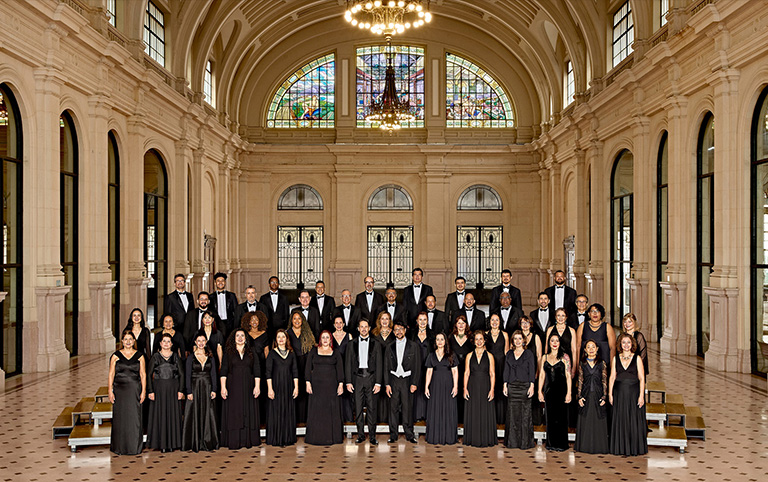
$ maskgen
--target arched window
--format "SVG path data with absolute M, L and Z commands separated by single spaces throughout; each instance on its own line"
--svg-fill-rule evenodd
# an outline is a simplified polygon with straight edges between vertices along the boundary
M 0 184 L 3 190 L 3 208 L 2 212 L 3 230 L 3 249 L 1 262 L 0 291 L 8 293 L 0 305 L 3 323 L 0 333 L 0 343 L 3 349 L 2 368 L 7 376 L 20 373 L 22 368 L 22 301 L 22 251 L 23 247 L 22 226 L 22 168 L 23 148 L 22 124 L 15 98 L 6 84 L 0 84 L 0 158 L 2 165 L 0 172 Z
M 401 123 L 403 128 L 424 127 L 424 49 L 418 47 L 398 45 L 379 45 L 357 48 L 356 85 L 356 109 L 357 127 L 379 127 L 378 123 L 365 122 L 365 118 L 370 112 L 370 107 L 373 101 L 381 98 L 384 88 L 388 54 L 394 56 L 393 64 L 395 71 L 396 85 L 398 94 L 401 100 L 407 101 L 410 107 L 410 113 L 416 116 L 414 120 Z
M 710 285 L 710 277 L 714 264 L 714 134 L 714 117 L 711 113 L 707 113 L 702 122 L 698 137 L 697 150 L 697 293 L 697 354 L 702 357 L 708 351 L 710 336 L 710 319 L 709 298 L 704 289 Z
M 267 117 L 267 128 L 333 128 L 335 116 L 335 54 L 329 54 L 312 61 L 303 66 L 286 79 L 277 90 L 270 104 Z
M 150 279 L 148 289 L 146 318 L 150 327 L 154 327 L 154 320 L 161 315 L 160 311 L 164 307 L 165 290 L 167 286 L 167 212 L 168 188 L 166 171 L 163 160 L 159 153 L 153 149 L 144 154 L 144 201 L 145 207 L 144 252 L 147 269 L 147 274 Z
M 78 354 L 78 300 L 79 296 L 78 275 L 78 217 L 78 190 L 79 158 L 77 134 L 71 114 L 65 110 L 60 117 L 60 260 L 64 274 L 64 283 L 71 287 L 65 298 L 65 344 L 72 357 Z
M 404 189 L 396 185 L 386 185 L 378 188 L 371 196 L 368 203 L 368 210 L 413 210 L 413 204 L 410 196 Z
M 479 66 L 465 59 L 447 52 L 446 57 L 446 127 L 462 127 L 509 128 L 514 127 L 514 112 L 505 92 L 499 83 L 489 74 Z
M 120 188 L 119 155 L 117 141 L 114 132 L 110 131 L 108 135 L 108 257 L 109 268 L 112 274 L 112 280 L 119 282 L 120 276 Z M 112 317 L 113 333 L 117 339 L 120 335 L 120 284 L 112 290 Z
M 633 250 L 632 244 L 633 212 L 633 154 L 629 151 L 624 149 L 617 157 L 613 167 L 611 183 L 611 308 L 611 322 L 615 325 L 620 325 L 622 316 L 630 311 L 630 289 L 628 281 L 630 273 Z
M 668 134 L 664 131 L 659 147 L 657 158 L 657 282 L 664 281 L 668 260 Z M 663 333 L 664 294 L 660 286 L 657 290 L 657 330 L 658 339 L 659 341 Z
M 497 192 L 492 188 L 486 185 L 478 185 L 469 186 L 459 197 L 457 208 L 459 210 L 502 210 L 503 208 L 501 199 Z
M 768 373 L 768 314 L 765 302 L 768 298 L 768 87 L 766 87 L 759 97 L 753 117 L 751 136 L 751 200 L 752 221 L 751 278 L 751 295 L 750 299 L 751 313 L 750 333 L 751 343 L 751 364 L 753 372 L 764 376 Z
M 278 210 L 323 210 L 323 202 L 319 193 L 313 188 L 307 185 L 301 184 L 296 184 L 286 189 L 281 195 L 278 201 Z

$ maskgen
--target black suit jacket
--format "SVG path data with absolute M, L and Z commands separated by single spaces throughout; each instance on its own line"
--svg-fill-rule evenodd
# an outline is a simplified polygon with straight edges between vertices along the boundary
M 407 322 L 411 325 L 415 325 L 415 321 L 417 316 L 420 311 L 426 311 L 425 300 L 427 296 L 433 295 L 433 291 L 432 287 L 422 282 L 421 284 L 420 295 L 418 300 L 415 299 L 413 284 L 406 286 L 403 291 L 403 304 L 405 305 L 407 314 Z
M 487 331 L 488 327 L 487 326 L 486 314 L 483 310 L 479 309 L 475 305 L 473 308 L 472 320 L 468 328 L 472 332 L 479 330 L 483 331 Z M 467 317 L 466 312 L 466 307 L 458 310 L 455 314 L 454 319 L 451 325 L 451 330 L 453 329 L 453 325 L 455 325 L 455 319 L 460 315 Z
M 455 313 L 460 309 L 464 308 L 463 303 L 459 304 L 457 292 L 453 291 L 447 295 L 444 307 L 444 310 L 449 320 L 453 320 Z M 467 294 L 467 291 L 464 291 L 465 295 Z
M 373 371 L 373 376 L 374 384 L 383 385 L 383 361 L 381 351 L 380 344 L 374 340 L 372 335 L 369 332 L 369 342 L 368 363 L 369 371 Z M 346 383 L 353 383 L 354 377 L 357 373 L 359 365 L 359 336 L 348 343 L 345 356 L 345 379 Z
M 182 333 L 185 341 L 187 350 L 191 352 L 194 347 L 194 336 L 202 327 L 201 318 L 199 315 L 199 307 L 192 307 L 187 313 L 184 320 Z M 222 336 L 224 336 L 225 342 L 227 334 L 222 328 L 222 324 L 216 312 L 212 310 L 209 303 L 207 310 L 213 313 L 213 317 L 216 324 L 217 330 L 222 332 Z
M 319 341 L 319 336 L 322 329 L 322 326 L 319 309 L 310 305 L 308 307 L 308 312 L 306 318 L 309 325 L 315 337 L 315 339 Z M 299 312 L 303 313 L 303 308 L 300 306 L 291 310 L 291 317 L 294 313 Z
M 408 319 L 408 311 L 406 307 L 403 303 L 397 302 L 395 304 L 395 311 L 394 316 L 391 321 L 400 320 L 406 323 L 410 331 L 412 329 L 412 325 Z M 371 325 L 374 326 L 379 314 L 382 312 L 388 311 L 388 302 L 385 302 L 383 305 L 379 306 L 371 320 Z
M 406 344 L 403 356 L 402 365 L 404 371 L 411 371 L 410 379 L 409 385 L 417 385 L 420 379 L 423 362 L 421 359 L 421 349 L 411 340 L 406 338 Z M 396 348 L 397 340 L 385 347 L 384 362 L 384 385 L 390 385 L 390 379 L 394 377 L 390 372 L 397 370 L 397 355 Z
M 492 312 L 501 307 L 499 299 L 500 295 L 503 291 L 503 285 L 501 284 L 492 289 L 489 307 L 489 311 Z M 519 308 L 522 312 L 523 308 L 520 290 L 511 284 L 509 286 L 509 292 L 511 296 L 511 306 Z
M 227 323 L 227 332 L 232 331 L 235 327 L 239 326 L 239 319 L 235 321 L 235 310 L 238 305 L 236 294 L 230 291 L 225 291 L 226 308 L 227 318 L 226 325 Z M 214 291 L 210 293 L 210 308 L 218 314 L 218 291 Z
M 323 309 L 320 313 L 321 325 L 321 330 L 329 330 L 333 333 L 333 315 L 336 306 L 334 298 L 324 294 L 324 304 Z M 316 294 L 310 298 L 310 306 L 312 306 L 319 310 L 319 305 L 317 301 L 317 296 Z
M 539 335 L 542 341 L 546 340 L 545 339 L 546 331 L 549 327 L 553 326 L 556 322 L 554 318 L 554 310 L 549 307 L 547 308 L 548 314 L 548 321 L 547 326 L 542 329 L 539 323 L 539 308 L 536 309 L 530 312 L 530 316 L 533 325 L 532 330 Z M 546 350 L 546 348 L 543 344 L 543 349 Z
M 445 312 L 435 309 L 434 312 L 432 326 L 430 329 L 433 334 L 443 333 L 447 335 L 450 331 L 450 326 L 448 322 L 448 318 Z M 430 310 L 425 310 L 428 312 Z
M 370 312 L 368 309 L 367 299 L 365 290 L 357 295 L 354 304 L 360 311 L 360 315 L 361 319 L 367 319 L 372 325 L 376 322 L 374 317 L 380 305 L 387 303 L 385 297 L 380 293 L 374 291 L 372 305 Z
M 183 329 L 185 319 L 187 312 L 184 308 L 179 294 L 177 290 L 174 291 L 166 295 L 164 302 L 164 314 L 170 314 L 174 320 L 174 329 L 179 330 Z M 185 291 L 185 295 L 188 301 L 188 306 L 190 311 L 195 308 L 195 303 L 194 298 L 191 293 Z
M 568 286 L 564 286 L 564 308 L 569 316 L 577 311 L 577 308 L 575 303 L 577 295 L 576 290 Z M 555 285 L 545 288 L 544 292 L 549 296 L 550 301 L 550 305 L 554 308 L 555 300 Z
M 569 326 L 575 330 L 577 330 L 580 324 L 579 322 L 578 315 L 578 311 L 575 311 L 575 312 L 568 316 L 566 323 Z M 589 321 L 589 317 L 585 312 L 584 322 L 588 322 Z
M 234 321 L 233 328 L 240 327 L 242 322 L 242 318 L 248 310 L 247 301 L 246 301 L 237 305 L 234 311 Z M 258 300 L 254 302 L 256 306 L 256 311 L 261 311 L 267 315 L 267 310 Z
M 504 319 L 501 312 L 502 308 L 500 306 L 496 311 L 489 313 L 489 320 L 491 315 L 495 314 L 499 316 L 501 322 L 501 326 L 502 330 L 506 331 L 511 338 L 512 333 L 518 328 L 520 318 L 525 314 L 519 309 L 515 307 L 510 306 L 510 311 L 506 325 L 504 323 Z
M 350 310 L 349 319 L 346 325 L 348 333 L 355 337 L 359 337 L 358 327 L 358 323 L 361 318 L 360 311 L 354 304 L 350 304 Z M 336 307 L 332 315 L 332 321 L 337 317 L 345 318 L 343 312 L 344 308 L 343 304 Z M 370 325 L 370 319 L 369 322 Z
M 270 292 L 266 293 L 260 297 L 259 301 L 266 309 L 265 313 L 268 315 L 268 331 L 273 335 L 279 329 L 287 329 L 289 325 L 289 304 L 285 296 L 278 290 L 278 301 L 276 310 L 273 307 Z

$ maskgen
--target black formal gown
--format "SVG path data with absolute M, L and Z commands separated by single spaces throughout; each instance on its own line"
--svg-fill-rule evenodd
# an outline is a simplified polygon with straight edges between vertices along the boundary
M 442 445 L 443 444 L 455 444 L 458 440 L 457 424 L 458 426 L 457 398 L 463 396 L 459 390 L 456 397 L 450 396 L 453 389 L 453 379 L 452 368 L 457 367 L 458 362 L 456 356 L 438 358 L 434 351 L 427 356 L 425 367 L 433 369 L 430 385 L 430 397 L 427 402 L 426 423 L 426 432 L 425 439 L 427 443 Z M 456 386 L 462 386 L 458 382 Z
M 296 354 L 290 350 L 284 359 L 277 350 L 273 348 L 267 357 L 267 363 L 266 374 L 267 378 L 272 380 L 272 386 L 274 393 L 274 399 L 269 399 L 266 429 L 266 441 L 267 445 L 280 446 L 293 445 L 297 442 L 296 431 L 296 405 L 293 398 L 294 384 L 294 379 L 299 378 L 299 373 Z M 299 387 L 303 381 L 299 379 Z
M 649 365 L 647 355 L 647 343 L 645 337 L 640 331 L 636 331 L 633 333 L 637 346 L 636 352 L 642 361 L 644 366 L 644 371 L 646 378 L 649 373 Z
M 341 414 L 341 397 L 337 395 L 338 386 L 344 382 L 344 362 L 338 351 L 333 351 L 332 355 L 320 355 L 316 347 L 309 354 L 305 370 L 306 380 L 311 383 L 313 393 L 308 396 L 308 410 L 305 443 L 315 445 L 328 445 L 343 443 L 343 424 Z
M 528 449 L 535 446 L 533 434 L 533 424 L 530 401 L 528 395 L 531 383 L 535 383 L 535 375 L 536 369 L 533 352 L 525 349 L 517 359 L 513 348 L 505 355 L 503 382 L 507 384 L 508 395 L 507 400 L 507 414 L 505 426 L 505 447 L 510 448 Z
M 379 393 L 373 396 L 378 400 L 377 412 L 376 413 L 377 424 L 388 424 L 390 409 L 390 399 L 386 394 L 384 385 L 383 385 Z M 375 342 L 379 343 L 379 353 L 383 354 L 387 353 L 386 350 L 390 344 L 396 343 L 394 334 L 390 332 L 390 333 L 385 340 L 381 335 L 372 336 Z
M 141 329 L 139 336 L 136 339 L 136 350 L 141 351 L 145 357 L 145 367 L 147 378 L 149 375 L 149 361 L 152 353 L 150 341 L 151 339 L 151 331 L 146 327 Z M 146 396 L 142 406 L 142 429 L 145 433 L 148 427 L 150 402 L 151 401 Z
M 307 406 L 306 380 L 304 371 L 306 366 L 306 362 L 309 352 L 305 353 L 302 352 L 301 342 L 300 338 L 295 335 L 292 329 L 287 329 L 288 339 L 293 349 L 295 355 L 298 372 L 299 386 L 299 392 L 297 397 L 294 401 L 296 422 L 299 424 L 306 424 Z
M 562 358 L 553 365 L 545 360 L 543 366 L 545 373 L 545 382 L 543 391 L 545 400 L 546 432 L 546 446 L 547 450 L 561 451 L 569 449 L 568 434 L 567 405 L 565 401 L 567 393 L 567 376 L 565 364 Z
M 554 325 L 550 333 L 550 337 L 554 333 L 560 336 L 560 340 L 563 351 L 569 358 L 571 364 L 574 364 L 574 354 L 572 353 L 571 346 L 573 338 L 570 329 L 567 325 L 564 325 L 565 329 L 563 329 L 562 333 L 558 331 L 558 326 Z M 572 403 L 568 405 L 568 426 L 571 428 L 576 428 L 578 417 L 578 403 Z M 577 401 L 576 392 L 578 388 L 576 383 L 572 383 L 572 400 Z
M 503 334 L 500 330 L 495 342 L 489 330 L 487 338 L 488 342 L 486 348 L 490 352 L 494 359 L 495 365 L 496 384 L 495 385 L 494 403 L 496 412 L 496 420 L 498 424 L 505 424 L 507 404 L 507 400 L 503 393 L 503 374 L 505 363 L 505 339 Z
M 221 430 L 221 446 L 227 447 L 231 449 L 247 448 L 260 445 L 260 424 L 258 408 L 258 400 L 254 398 L 255 378 L 260 376 L 259 358 L 255 356 L 247 348 L 242 356 L 237 352 L 224 354 L 221 370 L 221 378 L 226 377 L 226 388 L 229 395 L 222 405 Z
M 217 331 L 211 333 L 211 335 L 208 339 L 207 346 L 212 351 L 213 357 L 216 362 L 217 366 L 221 366 L 224 360 L 219 360 L 218 351 L 218 347 L 221 346 L 222 348 L 222 352 L 223 354 L 225 340 L 224 340 L 222 332 L 217 330 Z
M 463 345 L 459 344 L 454 335 L 450 335 L 449 338 L 450 349 L 456 359 L 458 370 L 458 388 L 457 403 L 458 423 L 460 424 L 464 423 L 464 408 L 465 402 L 463 394 L 464 392 L 464 383 L 465 361 L 466 357 L 474 348 L 473 342 L 467 336 Z
M 426 376 L 426 370 L 422 369 L 420 378 L 417 383 L 417 389 L 413 396 L 413 415 L 414 421 L 421 421 L 426 419 L 427 407 L 427 400 L 424 392 Z M 425 363 L 428 356 L 432 349 L 434 338 L 432 334 L 428 331 L 423 341 L 418 338 L 418 336 L 414 336 L 413 340 L 421 350 L 421 360 Z
M 112 410 L 112 422 L 110 450 L 119 455 L 133 455 L 141 453 L 143 446 L 142 409 L 139 401 L 141 392 L 140 359 L 145 355 L 140 351 L 136 351 L 129 360 L 118 350 L 114 354 L 117 358 L 113 383 L 113 392 L 115 400 Z
M 219 432 L 216 420 L 214 404 L 210 394 L 218 391 L 218 371 L 213 357 L 207 357 L 203 365 L 195 355 L 191 354 L 186 361 L 186 383 L 187 395 L 192 395 L 194 399 L 186 401 L 183 432 L 183 450 L 191 450 L 195 452 L 216 450 L 219 446 Z
M 354 422 L 353 407 L 353 395 L 348 391 L 345 386 L 341 401 L 342 421 L 345 423 L 350 422 Z M 350 340 L 349 335 L 345 333 L 344 337 L 340 343 L 337 342 L 335 337 L 332 336 L 332 342 L 334 353 L 338 351 L 343 361 L 346 355 L 346 350 Z
M 647 431 L 645 406 L 638 408 L 638 402 L 640 395 L 640 386 L 637 369 L 637 354 L 634 354 L 627 368 L 623 366 L 619 355 L 616 356 L 616 376 L 613 388 L 613 410 L 610 442 L 612 454 L 633 456 L 647 454 Z
M 247 341 L 253 352 L 258 358 L 261 371 L 260 374 L 260 388 L 259 407 L 260 420 L 266 420 L 267 408 L 267 388 L 265 372 L 266 370 L 266 363 L 265 348 L 269 346 L 269 335 L 266 331 L 256 338 L 252 338 L 248 333 L 247 337 Z
M 537 397 L 538 390 L 536 387 L 534 395 L 530 400 L 531 406 L 531 414 L 534 427 L 543 424 L 543 413 L 542 404 Z M 538 353 L 535 341 L 538 337 L 537 333 L 532 333 L 531 339 L 526 345 L 526 350 L 531 352 L 534 357 L 534 362 L 538 372 L 540 352 Z M 538 373 L 536 373 L 536 380 L 538 380 Z
M 148 430 L 147 436 L 149 448 L 166 451 L 180 449 L 182 445 L 182 402 L 178 398 L 179 393 L 184 393 L 185 373 L 179 354 L 172 352 L 170 357 L 166 359 L 160 352 L 156 352 L 150 359 L 147 383 L 147 393 L 154 393 L 155 400 L 150 402 Z
M 175 330 L 172 336 L 172 344 L 171 351 L 178 354 L 181 358 L 183 365 L 185 361 L 186 344 L 181 331 Z M 161 349 L 160 344 L 162 337 L 163 332 L 161 331 L 154 336 L 152 351 L 152 353 L 158 352 Z
M 470 352 L 469 375 L 467 385 L 469 392 L 469 399 L 465 404 L 463 444 L 468 446 L 483 447 L 495 446 L 498 442 L 494 402 L 488 400 L 488 395 L 491 389 L 489 353 L 485 349 L 479 360 L 474 352 Z
M 578 377 L 578 389 L 575 403 L 579 408 L 579 413 L 574 450 L 587 453 L 600 454 L 609 453 L 609 444 L 607 410 L 607 370 L 606 363 L 600 360 L 592 368 L 587 361 L 583 361 L 580 365 Z M 580 406 L 578 402 L 581 398 L 585 399 L 584 406 Z M 601 400 L 605 402 L 601 407 Z
M 598 352 L 599 358 L 606 361 L 610 360 L 610 346 L 607 334 L 607 322 L 602 322 L 596 331 L 592 329 L 588 321 L 583 324 L 581 343 L 581 347 L 576 347 L 582 350 L 579 352 L 583 354 L 587 341 L 594 340 L 598 347 Z M 608 371 L 610 375 L 610 366 L 608 366 Z

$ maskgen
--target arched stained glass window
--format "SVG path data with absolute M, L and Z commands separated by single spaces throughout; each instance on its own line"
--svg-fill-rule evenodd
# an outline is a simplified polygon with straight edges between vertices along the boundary
M 410 196 L 404 189 L 396 185 L 386 185 L 378 188 L 370 197 L 368 205 L 368 210 L 413 210 L 413 204 Z
M 281 195 L 278 201 L 278 210 L 323 210 L 323 203 L 320 194 L 313 188 L 307 185 L 297 184 L 286 189 Z
M 270 104 L 267 119 L 267 128 L 333 128 L 335 116 L 335 54 L 329 54 L 312 61 L 303 66 L 286 79 L 278 89 Z
M 409 103 L 411 112 L 416 119 L 400 124 L 405 128 L 424 127 L 424 49 L 419 47 L 396 45 L 387 46 L 383 45 L 362 47 L 357 49 L 356 86 L 356 109 L 357 127 L 379 127 L 379 123 L 370 123 L 365 121 L 365 117 L 369 114 L 372 101 L 380 98 L 384 89 L 388 53 L 394 55 L 393 65 L 395 69 L 396 86 L 399 98 Z
M 463 58 L 447 53 L 446 58 L 446 127 L 514 128 L 514 112 L 511 104 L 501 85 L 489 74 L 477 65 Z
M 497 192 L 492 188 L 486 185 L 473 185 L 468 188 L 460 195 L 457 207 L 458 210 L 502 210 L 503 208 L 501 199 Z

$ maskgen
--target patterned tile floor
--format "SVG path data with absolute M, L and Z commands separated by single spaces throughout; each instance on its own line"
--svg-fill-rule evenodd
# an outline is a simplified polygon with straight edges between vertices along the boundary
M 367 444 L 355 445 L 352 439 L 333 447 L 306 446 L 300 439 L 298 446 L 283 448 L 263 446 L 258 448 L 200 454 L 176 452 L 167 454 L 146 450 L 139 456 L 113 456 L 106 447 L 87 447 L 71 454 L 65 439 L 52 440 L 50 426 L 64 406 L 73 406 L 81 397 L 93 395 L 98 387 L 106 384 L 106 359 L 103 355 L 73 359 L 69 370 L 51 374 L 29 374 L 9 379 L 0 400 L 3 422 L 0 426 L 0 480 L 27 481 L 125 481 L 220 480 L 230 482 L 243 480 L 320 481 L 372 480 L 453 481 L 460 480 L 617 481 L 764 481 L 768 472 L 768 398 L 765 380 L 748 375 L 721 373 L 704 368 L 702 361 L 693 357 L 662 357 L 653 345 L 650 351 L 652 378 L 664 381 L 672 393 L 683 393 L 686 404 L 699 406 L 708 427 L 707 440 L 691 439 L 685 455 L 672 448 L 651 447 L 648 456 L 631 458 L 580 454 L 575 452 L 551 453 L 539 447 L 525 452 L 505 449 L 501 444 L 493 448 L 479 449 L 460 446 L 429 446 L 421 437 L 418 445 L 413 446 L 401 437 L 398 444 L 387 445 L 384 433 L 379 435 L 380 446 L 372 448 Z

